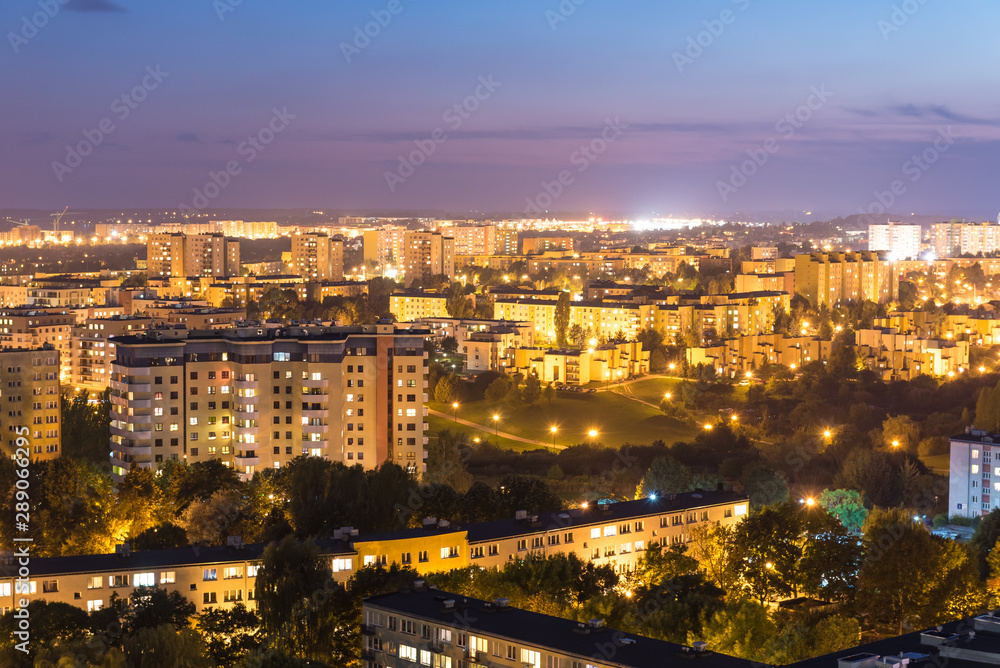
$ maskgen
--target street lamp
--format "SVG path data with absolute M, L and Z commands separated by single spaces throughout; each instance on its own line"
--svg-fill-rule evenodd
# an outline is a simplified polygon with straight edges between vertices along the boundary
M 705 424 L 703 428 L 707 431 L 711 431 L 713 429 L 713 425 L 709 424 Z
M 555 447 L 555 442 L 557 430 L 558 430 L 556 426 L 552 425 L 554 426 L 549 427 L 552 434 L 552 439 L 553 447 Z
M 500 418 L 500 414 L 494 414 L 492 417 L 493 420 L 495 425 L 495 436 L 498 436 L 498 422 Z
M 457 425 L 457 410 L 459 406 L 459 402 L 453 402 L 452 406 L 454 410 L 454 421 Z
M 672 396 L 673 395 L 669 392 L 665 393 L 665 398 L 666 400 L 670 400 Z
M 593 445 L 596 441 L 596 437 L 598 436 L 598 431 L 595 429 L 591 429 L 588 433 L 591 439 Z
M 898 439 L 894 439 L 892 442 L 892 445 L 894 448 L 899 447 L 900 443 Z

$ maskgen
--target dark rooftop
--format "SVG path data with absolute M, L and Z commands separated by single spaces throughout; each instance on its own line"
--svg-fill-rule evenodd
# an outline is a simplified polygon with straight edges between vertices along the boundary
M 707 651 L 697 651 L 689 647 L 626 633 L 600 625 L 554 617 L 436 590 L 421 588 L 413 591 L 389 594 L 368 598 L 364 604 L 419 618 L 454 628 L 474 630 L 527 645 L 577 656 L 583 660 L 592 659 L 604 666 L 617 666 L 627 668 L 647 668 L 653 666 L 666 666 L 680 660 L 697 659 L 698 665 L 713 668 L 750 668 L 752 662 Z

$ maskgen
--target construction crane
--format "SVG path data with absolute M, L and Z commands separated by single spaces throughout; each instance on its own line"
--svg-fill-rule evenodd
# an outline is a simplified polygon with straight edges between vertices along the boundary
M 53 232 L 59 232 L 59 226 L 60 222 L 64 216 L 68 211 L 69 207 L 67 205 L 62 212 L 49 215 L 54 218 L 53 227 Z M 83 212 L 68 212 L 74 214 L 79 214 Z
M 5 222 L 9 222 L 17 226 L 26 226 L 30 225 L 30 220 L 19 221 L 11 218 L 4 218 Z

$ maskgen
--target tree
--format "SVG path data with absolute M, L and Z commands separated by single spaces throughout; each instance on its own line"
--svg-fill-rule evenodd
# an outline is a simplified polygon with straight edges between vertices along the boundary
M 560 293 L 555 306 L 554 323 L 556 338 L 556 345 L 560 348 L 565 348 L 567 345 L 567 335 L 570 324 L 571 302 L 570 293 L 564 291 Z
M 454 434 L 449 430 L 440 431 L 436 439 L 431 439 L 428 447 L 427 470 L 423 477 L 423 483 L 434 485 L 446 485 L 452 489 L 463 492 L 469 488 L 473 479 L 466 469 L 465 462 L 470 446 L 467 435 L 463 432 Z
M 123 645 L 124 653 L 129 665 L 135 668 L 159 668 L 163 666 L 185 666 L 191 668 L 209 668 L 213 665 L 207 655 L 205 644 L 196 632 L 188 628 L 179 628 L 169 623 L 151 628 L 144 628 L 134 636 L 126 639 Z
M 216 664 L 224 668 L 232 668 L 249 655 L 259 650 L 263 645 L 263 638 L 259 633 L 260 621 L 256 612 L 247 608 L 241 601 L 229 610 L 221 608 L 209 608 L 198 616 L 198 628 L 204 637 L 208 649 L 208 653 Z
M 118 487 L 116 513 L 129 525 L 126 532 L 130 540 L 155 526 L 159 517 L 163 515 L 163 491 L 156 485 L 154 472 L 149 468 L 133 467 L 127 473 Z
M 578 324 L 573 324 L 569 329 L 568 338 L 574 348 L 582 348 L 586 342 L 584 329 Z
M 817 500 L 819 506 L 832 516 L 836 517 L 847 530 L 856 533 L 860 533 L 865 522 L 868 512 L 864 507 L 860 493 L 854 490 L 847 490 L 843 489 L 831 490 L 825 489 L 819 496 Z
M 675 494 L 690 491 L 692 483 L 692 475 L 690 470 L 671 456 L 660 456 L 653 460 L 648 471 L 636 488 L 636 499 L 649 497 L 652 493 Z
M 788 484 L 784 475 L 771 469 L 762 463 L 747 468 L 740 479 L 745 493 L 749 498 L 750 505 L 756 507 L 782 503 L 788 500 L 789 496 Z
M 768 641 L 776 635 L 776 627 L 769 615 L 765 606 L 750 600 L 738 600 L 706 619 L 701 636 L 689 638 L 689 644 L 699 641 L 706 641 L 714 652 L 762 663 L 769 664 Z
M 915 455 L 919 439 L 919 427 L 911 418 L 905 415 L 887 418 L 882 425 L 884 445 L 890 448 L 898 448 L 903 452 L 909 452 Z
M 497 378 L 491 383 L 486 390 L 484 397 L 487 402 L 495 409 L 504 403 L 512 388 L 516 390 L 510 377 L 505 375 Z
M 235 470 L 224 465 L 221 460 L 213 459 L 178 468 L 174 474 L 172 494 L 176 511 L 181 514 L 191 502 L 197 500 L 205 501 L 218 491 L 226 489 L 234 489 L 240 487 L 240 479 Z
M 247 517 L 251 512 L 248 501 L 239 489 L 225 489 L 217 492 L 207 501 L 193 501 L 183 513 L 181 520 L 187 534 L 188 541 L 193 545 L 224 545 L 229 535 L 240 535 L 248 542 L 255 542 L 256 537 L 235 527 L 256 531 L 260 522 L 246 522 Z
M 763 508 L 746 516 L 734 527 L 731 541 L 732 566 L 742 582 L 745 592 L 762 603 L 766 603 L 773 595 L 788 596 L 794 594 L 798 573 L 798 564 L 802 551 L 800 539 L 802 520 L 797 507 L 791 503 Z
M 265 549 L 256 582 L 261 631 L 270 639 L 275 649 L 283 650 L 296 657 L 313 659 L 337 657 L 336 665 L 344 665 L 357 653 L 350 639 L 357 636 L 351 632 L 357 623 L 354 616 L 355 606 L 342 586 L 333 581 L 328 560 L 321 560 L 315 543 L 311 540 L 300 542 L 290 536 L 277 543 L 273 543 Z
M 832 520 L 817 532 L 810 532 L 803 548 L 802 556 L 798 566 L 798 576 L 802 591 L 806 594 L 828 601 L 845 601 L 853 597 L 856 590 L 857 576 L 863 557 L 858 545 L 858 539 L 853 535 L 835 518 L 830 516 Z
M 665 550 L 662 543 L 650 546 L 645 550 L 637 561 L 633 577 L 636 582 L 646 587 L 653 587 L 681 576 L 696 572 L 698 568 L 698 560 L 687 554 L 688 550 L 687 546 L 682 544 L 674 544 Z
M 935 607 L 943 609 L 942 601 L 931 601 L 930 594 L 933 584 L 943 576 L 939 571 L 939 545 L 923 526 L 914 522 L 907 510 L 875 508 L 869 515 L 864 528 L 865 559 L 859 574 L 857 599 L 874 620 L 893 625 L 901 635 L 905 626 L 927 625 L 938 616 L 932 613 Z
M 542 392 L 543 396 L 547 403 L 550 408 L 554 399 L 556 398 L 557 392 L 555 388 L 552 383 L 548 383 L 545 387 Z
M 691 531 L 692 540 L 691 547 L 691 555 L 698 560 L 701 568 L 713 583 L 727 593 L 735 591 L 736 575 L 732 564 L 734 556 L 734 547 L 733 543 L 734 527 L 724 525 L 698 524 Z
M 89 391 L 80 391 L 71 396 L 67 391 L 61 395 L 61 409 L 63 455 L 75 459 L 87 460 L 107 470 L 108 466 L 108 444 L 110 440 L 110 387 L 101 394 L 97 405 L 89 404 Z
M 460 399 L 459 398 L 460 385 L 461 381 L 454 374 L 450 374 L 443 377 L 438 381 L 434 390 L 434 397 L 436 401 L 440 403 L 450 404 Z
M 524 387 L 521 394 L 521 397 L 525 405 L 529 407 L 536 405 L 541 397 L 542 394 L 541 383 L 537 375 L 533 373 L 527 376 Z
M 985 387 L 979 392 L 976 408 L 974 425 L 978 428 L 986 430 L 991 433 L 995 433 L 1000 431 L 1000 381 L 992 388 Z

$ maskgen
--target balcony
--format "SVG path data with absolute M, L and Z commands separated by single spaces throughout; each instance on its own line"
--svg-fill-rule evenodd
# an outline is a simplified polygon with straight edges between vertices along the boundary
M 242 426 L 236 425 L 232 427 L 234 431 L 237 435 L 252 435 L 256 436 L 259 432 L 259 427 L 255 426 Z
M 322 424 L 324 425 L 302 425 L 302 433 L 310 434 L 313 433 L 326 433 L 328 430 L 328 425 Z
M 233 384 L 235 389 L 239 390 L 252 389 L 258 389 L 258 381 L 254 380 L 235 380 Z
M 307 449 L 307 450 L 315 448 L 326 449 L 328 446 L 328 441 L 326 440 L 316 441 L 302 440 L 302 447 Z
M 152 424 L 152 416 L 148 414 L 138 414 L 136 415 L 128 416 L 128 422 L 132 424 Z
M 307 379 L 302 381 L 302 386 L 305 388 L 327 388 L 329 385 L 329 381 L 325 379 L 317 380 Z
M 429 414 L 429 409 L 426 405 L 422 407 L 422 416 L 426 418 Z
M 302 409 L 302 417 L 309 419 L 324 419 L 329 417 L 329 409 Z
M 237 454 L 235 458 L 235 465 L 238 467 L 255 466 L 259 466 L 259 457 L 254 453 L 252 453 L 255 456 L 241 456 L 241 454 Z M 251 452 L 245 453 L 249 455 Z

